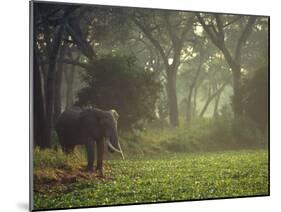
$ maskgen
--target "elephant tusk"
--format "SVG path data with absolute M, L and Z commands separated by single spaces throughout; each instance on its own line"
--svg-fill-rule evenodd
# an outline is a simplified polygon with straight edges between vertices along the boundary
M 118 147 L 119 145 L 120 152 L 122 156 L 122 159 L 125 160 L 125 159 L 121 146 L 119 142 L 118 143 Z
M 110 143 L 109 139 L 106 139 L 106 142 L 109 147 L 114 151 L 116 152 L 120 152 L 121 151 L 117 149 Z
M 123 161 L 125 159 L 122 151 L 120 147 L 120 146 L 119 142 L 118 145 L 120 149 L 121 150 L 116 149 L 110 142 L 109 139 L 106 139 L 106 142 L 107 144 L 113 151 L 118 152 L 122 155 Z

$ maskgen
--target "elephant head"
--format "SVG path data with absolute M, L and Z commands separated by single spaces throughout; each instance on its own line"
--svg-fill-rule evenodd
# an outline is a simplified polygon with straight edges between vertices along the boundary
M 119 117 L 118 113 L 114 110 L 105 111 L 97 109 L 92 109 L 84 112 L 81 117 L 85 120 L 86 119 L 88 120 L 87 125 L 88 126 L 83 128 L 86 129 L 89 127 L 88 129 L 93 138 L 101 138 L 101 137 L 105 138 L 106 143 L 108 147 L 111 152 L 119 152 L 122 156 L 123 160 L 124 159 L 124 155 L 119 142 L 118 138 L 117 125 L 118 117 Z
M 119 152 L 122 156 L 123 159 L 125 159 L 124 156 L 121 146 L 118 139 L 117 127 L 117 123 L 119 116 L 119 115 L 116 110 L 110 110 L 109 113 L 109 117 L 105 119 L 105 123 L 107 131 L 106 130 L 105 136 L 105 140 L 111 152 Z

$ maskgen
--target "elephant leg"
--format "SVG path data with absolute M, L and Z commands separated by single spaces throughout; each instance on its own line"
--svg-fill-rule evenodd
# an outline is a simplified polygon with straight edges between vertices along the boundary
M 103 140 L 100 140 L 96 142 L 97 146 L 97 171 L 99 171 L 102 176 L 103 174 L 103 160 L 104 148 L 104 144 Z
M 88 162 L 86 170 L 89 171 L 93 172 L 91 171 L 93 171 L 94 157 L 94 143 L 92 142 L 90 142 L 86 144 L 87 158 L 87 164 Z

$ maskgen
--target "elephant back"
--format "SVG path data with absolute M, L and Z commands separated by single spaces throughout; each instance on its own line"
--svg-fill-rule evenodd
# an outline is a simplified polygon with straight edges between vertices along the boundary
M 81 138 L 81 130 L 80 117 L 83 111 L 84 110 L 82 110 L 78 108 L 73 108 L 65 110 L 59 117 L 56 123 L 56 130 L 59 136 L 69 139 L 70 138 L 75 139 L 79 139 L 80 136 Z

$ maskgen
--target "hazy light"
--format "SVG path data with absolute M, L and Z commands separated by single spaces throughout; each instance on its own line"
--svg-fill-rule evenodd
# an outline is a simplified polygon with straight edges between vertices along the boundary
M 171 65 L 173 62 L 173 58 L 169 58 L 168 60 L 168 64 Z
M 203 32 L 203 27 L 201 26 L 195 26 L 194 34 L 195 33 L 197 35 L 201 36 Z

